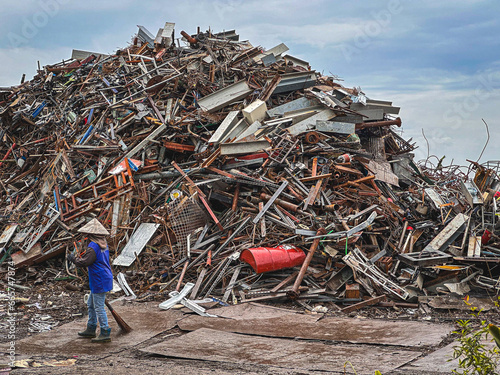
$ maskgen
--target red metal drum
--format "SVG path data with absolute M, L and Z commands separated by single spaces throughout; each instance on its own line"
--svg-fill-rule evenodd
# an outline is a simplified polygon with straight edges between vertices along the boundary
M 288 245 L 282 245 L 275 248 L 264 247 L 252 248 L 243 251 L 240 256 L 240 260 L 246 262 L 254 269 L 256 273 L 261 273 L 288 268 L 300 265 L 304 262 L 306 255 L 302 250 L 294 246 Z

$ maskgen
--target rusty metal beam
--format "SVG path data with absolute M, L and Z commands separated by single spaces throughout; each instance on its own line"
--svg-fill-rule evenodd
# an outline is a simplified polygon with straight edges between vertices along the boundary
M 313 256 L 319 245 L 321 238 L 316 238 L 313 242 L 306 257 L 293 286 L 292 290 L 287 292 L 287 296 L 292 299 L 298 298 L 299 294 L 299 288 L 302 281 L 304 277 L 308 267 L 313 257 Z M 323 228 L 321 228 L 317 231 L 316 236 L 320 236 L 326 234 L 326 230 Z

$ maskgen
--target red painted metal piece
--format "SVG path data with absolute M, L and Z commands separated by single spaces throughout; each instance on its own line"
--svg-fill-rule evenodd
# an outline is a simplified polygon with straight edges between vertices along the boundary
M 300 249 L 294 246 L 286 245 L 282 245 L 275 248 L 264 247 L 252 248 L 243 251 L 240 256 L 240 260 L 246 262 L 254 269 L 256 273 L 260 273 L 289 268 L 300 265 L 303 263 L 306 257 L 305 253 Z
M 481 240 L 482 245 L 486 245 L 488 244 L 492 237 L 492 233 L 488 230 L 486 229 L 483 234 Z

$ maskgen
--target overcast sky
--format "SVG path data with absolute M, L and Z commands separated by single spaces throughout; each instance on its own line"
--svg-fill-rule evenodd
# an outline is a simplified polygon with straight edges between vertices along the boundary
M 119 1 L 97 0 L 76 1 L 62 0 L 0 0 L 0 87 L 18 84 L 24 72 L 30 78 L 34 75 L 38 59 L 42 66 L 70 58 L 72 48 L 108 53 L 125 46 L 137 31 L 137 25 L 143 25 L 154 34 L 167 21 L 176 23 L 176 38 L 182 29 L 194 34 L 197 26 L 215 31 L 235 29 L 243 39 L 268 49 L 283 41 L 291 50 L 287 53 L 309 61 L 314 70 L 340 77 L 346 87 L 360 86 L 369 98 L 388 100 L 401 107 L 402 134 L 405 139 L 412 137 L 420 148 L 416 151 L 417 159 L 428 157 L 427 144 L 422 136 L 423 130 L 428 140 L 430 155 L 446 156 L 445 164 L 466 165 L 465 159 L 477 160 L 486 142 L 487 134 L 481 117 L 488 123 L 491 137 L 481 161 L 500 160 L 500 99 L 500 28 L 498 18 L 500 2 L 492 0 L 423 0 L 417 1 L 387 0 L 356 1 L 312 0 L 271 0 L 261 1 L 243 0 L 187 1 L 123 0 Z

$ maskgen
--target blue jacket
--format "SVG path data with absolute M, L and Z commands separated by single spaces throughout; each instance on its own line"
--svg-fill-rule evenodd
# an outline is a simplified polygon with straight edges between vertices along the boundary
M 112 290 L 113 286 L 113 276 L 109 260 L 109 248 L 101 249 L 99 245 L 94 242 L 90 242 L 88 246 L 90 248 L 95 252 L 96 256 L 95 262 L 88 266 L 89 279 L 89 283 L 90 289 L 92 293 L 102 293 L 107 292 Z

